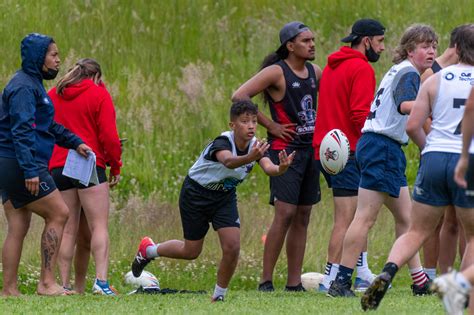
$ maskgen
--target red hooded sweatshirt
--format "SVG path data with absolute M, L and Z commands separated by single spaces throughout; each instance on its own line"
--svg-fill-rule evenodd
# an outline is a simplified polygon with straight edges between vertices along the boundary
M 61 96 L 56 93 L 56 87 L 50 90 L 48 93 L 52 100 L 54 106 L 55 112 L 54 120 L 63 125 L 78 136 L 89 146 L 90 146 L 96 155 L 96 162 L 99 167 L 106 168 L 106 162 L 111 166 L 110 172 L 113 176 L 120 174 L 121 160 L 121 147 L 116 125 L 116 116 L 114 106 L 110 95 L 103 84 L 96 85 L 91 79 L 86 79 L 76 84 L 68 86 L 63 90 L 63 95 Z M 68 150 L 55 145 L 49 165 L 49 169 L 63 167 L 67 156 Z
M 340 50 L 333 53 L 328 57 L 328 65 L 324 68 L 320 82 L 317 118 L 313 140 L 313 146 L 315 149 L 315 158 L 319 161 L 319 150 L 322 139 L 329 131 L 335 128 L 342 130 L 348 138 L 350 145 L 351 151 L 355 151 L 357 142 L 361 135 L 361 131 L 369 112 L 371 103 L 374 96 L 376 85 L 375 74 L 365 55 L 358 51 L 344 45 Z

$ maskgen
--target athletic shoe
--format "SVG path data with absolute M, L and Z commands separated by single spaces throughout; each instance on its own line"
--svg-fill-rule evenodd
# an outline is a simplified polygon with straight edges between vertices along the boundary
M 379 305 L 390 285 L 391 280 L 391 276 L 386 272 L 384 272 L 377 276 L 374 280 L 370 286 L 367 289 L 361 299 L 361 306 L 364 311 L 371 310 L 375 310 Z
M 93 295 L 94 294 L 112 296 L 116 296 L 117 294 L 116 290 L 111 287 L 108 282 L 109 281 L 101 281 L 97 279 L 94 282 L 92 290 Z
M 146 248 L 149 246 L 155 245 L 152 239 L 148 237 L 144 237 L 141 241 L 139 245 L 138 251 L 133 261 L 131 266 L 132 272 L 135 277 L 139 277 L 146 266 L 150 261 L 154 259 L 155 258 L 149 259 L 147 257 L 146 252 Z
M 306 292 L 306 290 L 302 285 L 302 283 L 297 284 L 299 285 L 293 286 L 287 286 L 285 287 L 285 291 L 290 292 Z
M 451 315 L 463 314 L 464 309 L 469 296 L 469 290 L 462 287 L 455 279 L 456 273 L 457 272 L 453 271 L 451 272 L 436 278 L 433 282 L 431 286 L 431 291 L 436 293 L 442 301 L 444 306 L 447 313 Z
M 318 291 L 321 292 L 326 293 L 328 292 L 328 288 L 326 286 L 325 287 L 323 283 L 320 283 L 319 286 Z
M 412 284 L 411 287 L 413 295 L 416 296 L 430 295 L 433 293 L 430 288 L 433 281 L 431 280 L 429 280 L 424 284 L 420 286 L 419 286 L 415 284 Z
M 332 298 L 339 297 L 355 297 L 354 293 L 351 289 L 352 284 L 351 281 L 345 283 L 341 283 L 337 281 L 333 281 L 326 295 L 329 297 L 334 297 Z
M 259 284 L 258 289 L 258 291 L 265 292 L 272 292 L 274 291 L 274 287 L 272 281 L 266 281 L 264 282 Z
M 220 295 L 211 299 L 211 303 L 220 302 L 224 302 L 224 296 L 222 295 Z
M 372 278 L 372 281 L 362 279 L 358 277 L 355 278 L 354 287 L 354 291 L 357 292 L 365 292 L 372 282 L 373 280 Z

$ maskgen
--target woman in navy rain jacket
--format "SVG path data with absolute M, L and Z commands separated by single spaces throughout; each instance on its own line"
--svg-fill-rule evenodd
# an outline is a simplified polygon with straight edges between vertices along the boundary
M 28 34 L 21 43 L 22 68 L 17 71 L 4 89 L 0 109 L 0 185 L 8 229 L 2 252 L 3 276 L 3 295 L 20 295 L 17 285 L 18 267 L 24 238 L 28 230 L 32 213 L 36 213 L 46 221 L 41 240 L 41 272 L 37 290 L 39 295 L 64 295 L 64 289 L 55 282 L 54 269 L 65 223 L 68 216 L 68 210 L 48 171 L 48 163 L 55 143 L 68 148 L 76 149 L 79 154 L 86 156 L 91 149 L 79 138 L 62 126 L 53 121 L 54 107 L 43 85 L 43 79 L 54 79 L 59 69 L 60 60 L 57 46 L 52 38 L 41 34 Z

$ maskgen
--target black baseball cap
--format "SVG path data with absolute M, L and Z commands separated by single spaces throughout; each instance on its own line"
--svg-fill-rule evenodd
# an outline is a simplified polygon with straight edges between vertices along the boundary
M 358 37 L 365 36 L 371 36 L 384 35 L 385 27 L 379 22 L 373 19 L 360 19 L 353 24 L 351 32 L 347 37 L 341 39 L 342 42 L 349 43 L 355 41 Z
M 306 25 L 301 22 L 297 21 L 286 23 L 283 27 L 279 32 L 280 46 L 278 49 L 279 50 L 290 40 L 292 39 L 299 34 L 305 31 L 308 31 L 309 29 Z

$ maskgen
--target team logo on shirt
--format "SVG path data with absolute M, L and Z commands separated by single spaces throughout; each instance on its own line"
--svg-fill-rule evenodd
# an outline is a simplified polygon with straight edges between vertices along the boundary
M 316 117 L 316 112 L 313 107 L 313 100 L 311 95 L 307 94 L 302 99 L 300 104 L 302 110 L 298 112 L 298 115 L 303 124 L 302 126 L 297 126 L 296 130 L 298 134 L 314 133 L 314 128 Z
M 454 79 L 455 77 L 455 75 L 453 73 L 449 72 L 443 77 L 447 80 L 450 81 Z
M 298 81 L 292 83 L 292 88 L 300 88 L 301 85 L 300 82 L 296 82 Z

